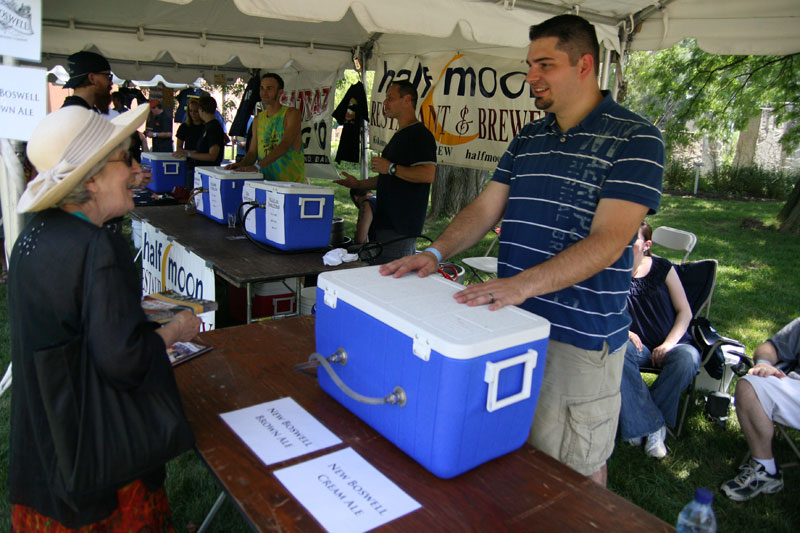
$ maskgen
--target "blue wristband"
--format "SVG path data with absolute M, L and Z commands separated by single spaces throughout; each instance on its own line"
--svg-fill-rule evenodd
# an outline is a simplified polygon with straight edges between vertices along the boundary
M 772 362 L 766 359 L 757 359 L 754 364 L 755 365 L 756 365 L 763 362 L 771 366 L 774 366 Z
M 429 252 L 433 254 L 436 258 L 438 263 L 442 263 L 442 255 L 440 251 L 435 248 L 431 247 L 429 247 L 422 251 L 425 252 Z

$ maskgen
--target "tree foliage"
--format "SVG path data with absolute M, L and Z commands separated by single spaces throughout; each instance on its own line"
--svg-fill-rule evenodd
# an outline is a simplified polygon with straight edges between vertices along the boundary
M 728 142 L 734 133 L 745 128 L 749 119 L 759 114 L 762 107 L 771 107 L 777 124 L 787 123 L 789 126 L 781 141 L 787 151 L 793 150 L 800 142 L 800 54 L 781 56 L 739 56 L 710 54 L 701 50 L 693 40 L 687 39 L 672 47 L 656 52 L 633 52 L 628 55 L 625 71 L 628 80 L 625 105 L 651 120 L 665 132 L 665 138 L 670 145 L 684 145 L 693 139 L 687 124 L 693 124 L 694 130 Z

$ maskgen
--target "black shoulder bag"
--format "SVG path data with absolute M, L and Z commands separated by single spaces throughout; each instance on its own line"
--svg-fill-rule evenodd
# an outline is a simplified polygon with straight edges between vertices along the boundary
M 112 386 L 98 371 L 88 351 L 88 332 L 83 329 L 82 334 L 67 344 L 34 353 L 36 371 L 56 454 L 56 470 L 54 487 L 71 507 L 76 508 L 91 501 L 104 492 L 115 490 L 152 471 L 194 445 L 194 437 L 184 413 L 176 382 L 170 367 L 162 386 L 158 391 L 134 389 L 124 390 Z M 93 282 L 92 274 L 97 238 L 89 244 L 86 258 L 81 319 L 83 328 L 88 324 L 88 294 Z M 73 383 L 71 375 L 79 375 L 81 383 Z M 75 374 L 69 370 L 77 364 L 81 365 Z M 165 352 L 163 364 L 170 365 Z

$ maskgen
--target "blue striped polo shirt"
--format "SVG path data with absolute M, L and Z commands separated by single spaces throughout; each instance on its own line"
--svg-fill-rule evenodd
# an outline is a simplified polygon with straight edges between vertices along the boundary
M 603 198 L 622 199 L 646 206 L 652 215 L 660 205 L 664 160 L 664 143 L 659 130 L 646 120 L 618 105 L 608 93 L 603 100 L 579 125 L 562 134 L 552 113 L 526 125 L 512 141 L 498 164 L 493 180 L 510 186 L 508 202 L 502 225 L 498 262 L 498 276 L 509 277 L 545 261 L 588 235 L 598 202 Z M 625 344 L 630 320 L 626 308 L 626 298 L 631 285 L 632 249 L 629 244 L 619 259 L 606 269 L 577 284 L 565 289 L 526 300 L 520 307 L 546 318 L 551 322 L 551 338 L 583 349 L 601 350 L 605 341 L 613 352 Z

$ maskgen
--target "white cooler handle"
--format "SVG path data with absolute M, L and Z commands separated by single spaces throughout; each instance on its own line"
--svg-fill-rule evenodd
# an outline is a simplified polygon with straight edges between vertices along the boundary
M 163 165 L 164 174 L 179 174 L 180 163 L 176 162 L 165 162 Z
M 300 198 L 299 202 L 301 210 L 300 217 L 301 219 L 310 218 L 323 218 L 323 211 L 326 199 L 327 198 Z M 306 213 L 306 203 L 318 202 L 318 214 L 311 215 Z
M 499 362 L 487 362 L 485 372 L 484 381 L 488 383 L 487 400 L 486 408 L 488 412 L 493 412 L 509 405 L 529 398 L 531 394 L 532 374 L 537 362 L 537 352 L 534 350 L 529 350 L 525 353 Z M 500 400 L 497 399 L 499 376 L 501 371 L 510 367 L 514 366 L 524 364 L 522 390 L 518 393 L 506 397 Z

